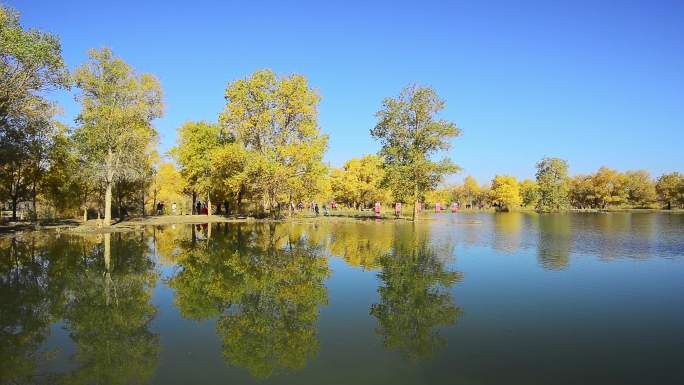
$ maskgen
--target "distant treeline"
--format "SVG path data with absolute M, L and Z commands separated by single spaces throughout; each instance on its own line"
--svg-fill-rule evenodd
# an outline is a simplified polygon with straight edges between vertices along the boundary
M 593 174 L 565 178 L 566 193 L 561 195 L 562 207 L 574 209 L 661 209 L 684 208 L 684 175 L 676 172 L 662 175 L 654 180 L 647 171 L 629 171 L 622 173 L 607 167 L 602 167 Z M 464 208 L 489 208 L 494 207 L 504 209 L 544 209 L 540 204 L 540 185 L 538 181 L 527 179 L 519 181 L 510 176 L 496 176 L 491 182 L 480 185 L 473 177 L 467 176 L 462 184 L 442 188 L 426 194 L 426 203 L 432 205 L 436 203 L 457 202 Z

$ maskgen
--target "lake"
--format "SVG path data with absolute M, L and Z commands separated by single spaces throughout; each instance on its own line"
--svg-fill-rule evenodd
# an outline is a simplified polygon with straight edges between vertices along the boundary
M 684 215 L 663 213 L 549 214 L 507 213 L 455 214 L 436 214 L 415 224 L 402 221 L 358 221 L 334 218 L 277 223 L 234 223 L 145 227 L 138 231 L 84 236 L 49 231 L 0 237 L 0 383 L 71 384 L 581 384 L 684 384 Z

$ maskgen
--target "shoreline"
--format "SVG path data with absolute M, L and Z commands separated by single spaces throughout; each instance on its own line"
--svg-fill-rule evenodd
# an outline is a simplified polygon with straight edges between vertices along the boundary
M 279 223 L 291 221 L 297 222 L 302 221 L 315 221 L 336 219 L 357 220 L 388 220 L 411 221 L 411 217 L 406 215 L 395 217 L 393 212 L 384 212 L 378 218 L 370 211 L 359 212 L 355 211 L 346 211 L 337 213 L 331 212 L 329 216 L 298 215 L 276 219 L 272 218 L 257 218 L 249 216 L 199 215 L 169 215 L 138 217 L 133 217 L 113 224 L 109 227 L 101 227 L 100 220 L 94 219 L 89 220 L 84 224 L 82 220 L 76 219 L 66 219 L 42 224 L 38 222 L 10 222 L 6 224 L 0 225 L 0 235 L 12 234 L 26 232 L 50 230 L 65 231 L 76 233 L 104 233 L 121 232 L 137 230 L 144 226 L 153 226 L 183 224 L 230 223 L 247 223 L 268 222 Z M 565 213 L 647 213 L 684 214 L 684 210 L 680 209 L 667 210 L 663 209 L 628 209 L 613 208 L 615 209 L 571 209 Z M 494 213 L 494 210 L 471 210 L 461 210 L 456 213 Z M 538 213 L 530 209 L 519 209 L 511 212 L 530 213 Z M 442 214 L 454 214 L 446 209 Z M 416 219 L 429 219 L 421 217 Z

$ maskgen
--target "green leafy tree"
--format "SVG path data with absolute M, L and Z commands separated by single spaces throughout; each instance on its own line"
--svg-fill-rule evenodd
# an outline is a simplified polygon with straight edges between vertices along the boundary
M 537 210 L 544 212 L 562 211 L 567 209 L 569 205 L 569 187 L 568 166 L 566 161 L 556 158 L 543 158 L 537 165 L 536 179 L 539 189 L 539 200 L 537 204 Z
M 371 131 L 371 135 L 381 142 L 382 147 L 380 154 L 385 162 L 386 176 L 386 183 L 393 193 L 397 201 L 411 201 L 414 205 L 414 220 L 418 209 L 417 203 L 422 199 L 425 192 L 435 189 L 445 175 L 458 171 L 458 169 L 447 157 L 436 163 L 432 158 L 436 153 L 450 148 L 450 140 L 460 135 L 462 131 L 453 123 L 442 119 L 438 120 L 434 116 L 444 109 L 445 103 L 430 87 L 410 86 L 402 90 L 398 98 L 388 98 L 384 100 L 382 109 L 376 114 L 378 121 L 376 125 Z
M 163 108 L 161 88 L 157 79 L 151 75 L 145 74 L 139 75 L 121 59 L 114 56 L 111 50 L 105 49 L 89 51 L 89 62 L 76 69 L 74 76 L 76 83 L 81 92 L 77 100 L 81 101 L 81 111 L 77 119 L 78 125 L 74 138 L 80 154 L 96 179 L 102 183 L 105 191 L 105 206 L 104 219 L 107 226 L 111 223 L 112 201 L 112 191 L 116 182 L 138 180 L 144 176 L 145 164 L 151 155 L 157 134 L 152 124 L 153 119 L 161 117 Z
M 194 210 L 197 194 L 204 196 L 210 203 L 212 191 L 215 187 L 213 174 L 215 167 L 212 163 L 211 155 L 212 151 L 220 147 L 226 139 L 221 136 L 221 130 L 218 125 L 202 121 L 200 122 L 188 122 L 178 129 L 177 135 L 178 139 L 177 146 L 171 150 L 171 154 L 178 164 L 183 178 L 185 182 L 186 190 L 192 194 L 192 205 Z
M 87 205 L 89 192 L 92 188 L 86 175 L 87 170 L 83 169 L 68 128 L 62 125 L 56 124 L 57 129 L 46 154 L 47 167 L 41 182 L 41 190 L 44 196 L 60 215 L 75 213 L 80 207 L 83 211 L 83 218 L 87 221 Z
M 54 89 L 67 88 L 69 84 L 68 72 L 63 62 L 60 41 L 53 35 L 35 30 L 26 30 L 21 26 L 18 12 L 0 5 L 0 183 L 0 199 L 8 199 L 12 202 L 13 220 L 17 218 L 17 205 L 19 201 L 32 199 L 34 203 L 34 215 L 38 186 L 44 171 L 43 160 L 52 135 L 54 108 L 45 98 L 47 92 Z

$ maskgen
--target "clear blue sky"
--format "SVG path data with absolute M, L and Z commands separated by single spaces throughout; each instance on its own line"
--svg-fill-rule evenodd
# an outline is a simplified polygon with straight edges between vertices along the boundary
M 397 95 L 401 88 L 413 82 L 432 86 L 448 103 L 442 117 L 455 121 L 463 130 L 463 136 L 455 140 L 449 156 L 465 170 L 455 181 L 470 173 L 483 182 L 498 173 L 531 178 L 535 162 L 544 156 L 557 156 L 569 161 L 572 174 L 591 172 L 604 165 L 621 170 L 645 169 L 656 175 L 666 171 L 684 171 L 684 1 L 468 1 L 438 2 L 312 1 L 175 2 L 171 1 L 77 1 L 3 0 L 23 14 L 23 25 L 59 34 L 66 63 L 72 68 L 85 61 L 88 48 L 108 46 L 139 71 L 158 75 L 165 93 L 166 113 L 157 123 L 163 152 L 174 145 L 176 128 L 186 120 L 216 120 L 224 105 L 223 93 L 227 82 L 246 77 L 255 70 L 269 68 L 280 74 L 303 73 L 322 96 L 319 125 L 331 136 L 326 160 L 338 167 L 348 158 L 376 152 L 379 147 L 368 134 L 384 97 Z M 79 110 L 71 95 L 57 95 L 70 122 Z

